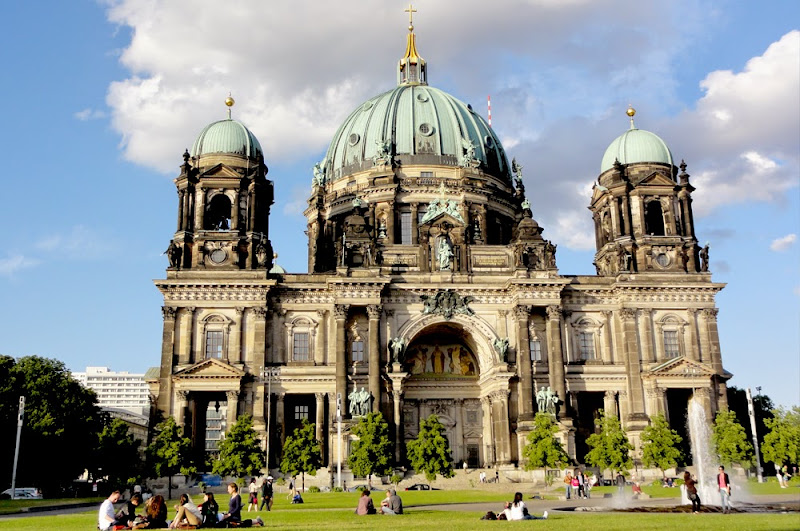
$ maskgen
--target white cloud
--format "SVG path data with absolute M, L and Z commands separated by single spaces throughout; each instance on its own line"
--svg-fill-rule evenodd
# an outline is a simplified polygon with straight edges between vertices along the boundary
M 107 116 L 105 112 L 97 109 L 86 108 L 73 114 L 75 118 L 81 121 L 86 121 L 105 118 Z
M 793 233 L 774 240 L 770 243 L 770 248 L 772 251 L 781 252 L 786 250 L 793 246 L 798 237 Z
M 21 270 L 33 267 L 39 264 L 39 260 L 27 257 L 20 254 L 15 254 L 4 258 L 0 258 L 0 276 L 10 277 Z
M 35 249 L 50 254 L 55 254 L 62 258 L 77 260 L 89 260 L 101 258 L 114 251 L 115 245 L 98 231 L 90 227 L 82 225 L 76 225 L 64 232 L 55 232 L 43 237 L 36 242 Z

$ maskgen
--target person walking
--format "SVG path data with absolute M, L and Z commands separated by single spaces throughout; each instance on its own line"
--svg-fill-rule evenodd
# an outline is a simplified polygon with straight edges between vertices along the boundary
M 572 478 L 573 480 L 572 474 L 568 471 L 565 477 L 564 476 L 565 490 L 565 496 L 567 500 L 571 500 L 572 486 Z
M 730 504 L 729 500 L 731 492 L 731 486 L 728 474 L 726 473 L 723 465 L 720 465 L 717 477 L 717 482 L 720 494 L 722 513 L 730 513 Z
M 259 510 L 263 510 L 263 509 L 266 504 L 267 511 L 271 511 L 271 508 L 273 504 L 274 487 L 273 486 L 273 477 L 270 475 L 268 475 L 262 484 L 261 489 L 262 498 L 260 508 Z
M 248 487 L 249 494 L 248 507 L 247 511 L 250 512 L 254 509 L 258 511 L 258 489 L 255 477 L 252 477 Z
M 624 492 L 625 483 L 625 479 L 624 475 L 620 472 L 619 471 L 616 477 L 616 484 L 618 491 L 618 495 L 622 496 Z

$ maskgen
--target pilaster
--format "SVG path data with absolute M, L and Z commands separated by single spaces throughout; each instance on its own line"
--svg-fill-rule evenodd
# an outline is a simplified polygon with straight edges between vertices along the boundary
M 546 323 L 548 340 L 549 385 L 557 394 L 562 401 L 566 399 L 566 388 L 564 372 L 564 360 L 562 346 L 562 336 L 561 332 L 562 324 L 562 312 L 560 306 L 547 306 L 547 314 L 548 318 Z
M 644 400 L 641 376 L 641 364 L 639 359 L 638 344 L 636 330 L 636 310 L 631 308 L 624 308 L 620 310 L 623 323 L 623 348 L 626 361 L 627 377 L 630 404 L 631 410 L 628 418 L 632 419 L 644 416 Z
M 336 335 L 336 341 L 333 352 L 329 352 L 329 360 L 333 360 L 336 365 L 336 393 L 341 396 L 342 406 L 342 415 L 346 417 L 349 411 L 347 401 L 347 382 L 346 378 L 347 372 L 345 349 L 345 326 L 349 305 L 335 305 L 334 312 Z
M 379 328 L 381 311 L 379 306 L 370 304 L 367 308 L 369 330 L 368 333 L 369 337 L 368 346 L 369 350 L 368 354 L 369 358 L 369 372 L 368 379 L 369 391 L 373 398 L 372 407 L 372 412 L 379 412 L 381 399 L 380 392 L 380 375 L 381 371 L 380 360 Z
M 529 326 L 530 308 L 526 306 L 516 306 L 514 311 L 517 327 L 517 350 L 516 363 L 520 380 L 519 387 L 519 402 L 518 406 L 520 414 L 520 420 L 529 420 L 533 418 L 533 389 L 529 334 Z
M 177 312 L 177 308 L 170 306 L 162 306 L 162 313 L 163 318 L 162 341 L 161 364 L 159 376 L 159 387 L 158 406 L 161 411 L 168 411 L 171 398 L 171 377 L 174 361 L 175 320 Z

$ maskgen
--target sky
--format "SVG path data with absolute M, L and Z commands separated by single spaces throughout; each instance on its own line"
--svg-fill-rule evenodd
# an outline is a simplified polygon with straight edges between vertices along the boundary
M 176 226 L 177 198 L 173 181 L 185 151 L 205 125 L 225 117 L 224 99 L 230 91 L 237 102 L 232 113 L 259 137 L 276 190 L 270 234 L 280 264 L 290 272 L 306 272 L 305 206 L 315 162 L 321 159 L 337 127 L 360 102 L 396 86 L 395 64 L 404 52 L 408 21 L 405 2 L 381 0 L 320 1 L 78 0 L 71 2 L 17 2 L 4 10 L 5 27 L 0 36 L 3 165 L 0 252 L 0 355 L 55 357 L 77 372 L 93 365 L 139 373 L 159 364 L 163 301 L 152 280 L 165 277 L 167 245 Z M 429 83 L 469 103 L 485 117 L 487 95 L 492 95 L 492 123 L 508 154 L 525 166 L 525 187 L 535 218 L 557 246 L 561 274 L 593 274 L 594 239 L 588 204 L 606 146 L 630 126 L 625 111 L 630 103 L 637 109 L 636 125 L 664 138 L 677 161 L 685 158 L 693 186 L 697 237 L 709 243 L 713 281 L 728 284 L 717 297 L 723 363 L 734 376 L 728 385 L 761 389 L 780 406 L 800 404 L 800 69 L 800 2 L 772 0 L 761 2 L 678 0 L 669 1 L 573 0 L 421 0 L 414 4 L 418 50 L 428 63 Z

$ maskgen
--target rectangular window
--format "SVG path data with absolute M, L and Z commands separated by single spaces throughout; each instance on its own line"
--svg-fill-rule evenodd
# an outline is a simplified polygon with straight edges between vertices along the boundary
M 540 362 L 543 361 L 542 356 L 542 348 L 540 340 L 536 339 L 532 339 L 530 342 L 530 351 L 531 361 L 536 361 Z
M 360 340 L 352 341 L 351 352 L 352 356 L 351 357 L 353 362 L 362 362 L 362 363 L 366 361 L 365 357 L 365 353 L 364 342 Z
M 665 354 L 666 358 L 675 358 L 679 356 L 680 352 L 678 338 L 678 331 L 664 331 L 664 346 Z
M 222 358 L 223 342 L 223 331 L 206 331 L 206 358 L 213 358 L 220 359 Z
M 400 212 L 400 244 L 405 245 L 411 245 L 411 212 Z
M 420 205 L 417 210 L 417 220 L 418 224 L 421 223 L 422 219 L 423 219 L 427 212 L 428 207 L 426 203 L 425 205 Z
M 595 358 L 594 339 L 594 334 L 591 332 L 578 332 L 580 360 L 592 360 Z
M 293 339 L 293 361 L 309 361 L 309 333 L 305 332 L 299 332 L 294 334 Z
M 309 418 L 309 406 L 305 405 L 299 405 L 294 408 L 295 409 L 294 416 L 295 420 L 301 420 Z
M 421 171 L 420 173 L 420 177 L 426 178 L 430 178 L 434 177 L 434 172 L 430 171 Z

